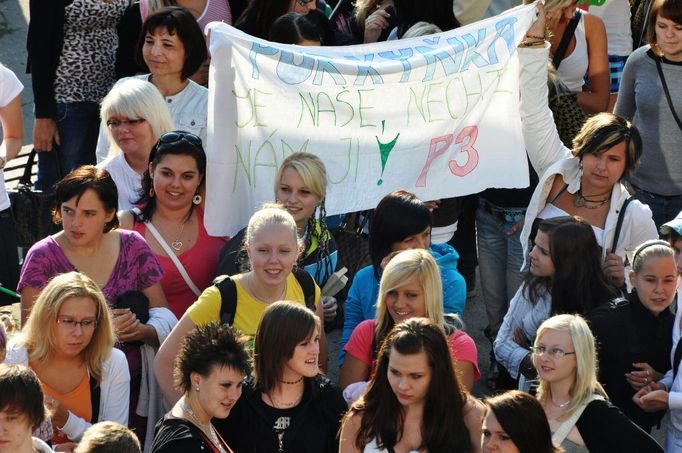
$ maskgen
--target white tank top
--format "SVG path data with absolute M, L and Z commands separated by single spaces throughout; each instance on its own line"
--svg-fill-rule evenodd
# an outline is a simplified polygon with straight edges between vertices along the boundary
M 584 78 L 587 72 L 588 66 L 588 55 L 584 24 L 584 20 L 585 12 L 581 16 L 574 33 L 576 40 L 576 44 L 574 49 L 570 55 L 565 55 L 557 71 L 557 75 L 560 79 L 571 91 L 576 92 L 581 91 L 584 84 Z
M 569 216 L 569 214 L 560 208 L 550 203 L 548 203 L 538 215 L 537 217 L 541 219 L 547 219 L 565 216 Z M 598 245 L 603 248 L 604 246 L 604 229 L 591 225 L 594 232 Z

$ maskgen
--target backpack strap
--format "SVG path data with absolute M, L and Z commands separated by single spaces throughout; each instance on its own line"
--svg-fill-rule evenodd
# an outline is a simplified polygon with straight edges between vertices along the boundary
M 235 283 L 228 274 L 217 277 L 212 283 L 218 288 L 221 297 L 220 318 L 221 323 L 226 324 L 231 326 L 233 324 L 236 312 L 237 304 L 237 292 Z
M 558 69 L 561 63 L 564 58 L 565 54 L 572 37 L 573 37 L 579 21 L 580 21 L 582 13 L 578 8 L 573 17 L 569 22 L 565 30 L 556 52 L 555 53 L 552 60 L 552 63 L 555 69 Z
M 89 379 L 90 390 L 91 406 L 91 424 L 96 424 L 99 420 L 100 399 L 101 395 L 101 387 L 91 373 Z
M 306 271 L 302 269 L 298 269 L 293 272 L 294 275 L 302 289 L 304 295 L 304 299 L 306 307 L 310 309 L 314 312 L 316 311 L 315 302 L 315 297 L 316 293 L 315 288 L 315 282 L 313 278 Z
M 625 201 L 621 207 L 617 220 L 616 226 L 614 234 L 614 237 L 611 249 L 611 253 L 616 253 L 616 250 L 618 241 L 624 218 L 625 213 L 628 205 L 633 199 L 632 195 L 625 200 Z

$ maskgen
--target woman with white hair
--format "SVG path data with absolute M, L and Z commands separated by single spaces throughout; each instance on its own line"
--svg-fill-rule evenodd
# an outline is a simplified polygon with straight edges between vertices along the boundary
M 585 320 L 581 316 L 564 314 L 551 317 L 540 325 L 533 348 L 533 362 L 538 372 L 539 382 L 537 397 L 543 407 L 549 421 L 553 442 L 568 452 L 598 452 L 602 453 L 617 452 L 663 452 L 657 442 L 626 417 L 619 409 L 608 402 L 606 394 L 596 377 L 597 364 L 594 338 Z
M 100 115 L 108 137 L 113 144 L 105 161 L 97 165 L 107 170 L 116 184 L 118 192 L 118 209 L 125 210 L 132 208 L 134 201 L 138 199 L 144 172 L 148 169 L 150 153 L 160 136 L 173 129 L 173 123 L 165 102 L 159 91 L 149 82 L 137 79 L 128 79 L 116 85 L 103 100 Z

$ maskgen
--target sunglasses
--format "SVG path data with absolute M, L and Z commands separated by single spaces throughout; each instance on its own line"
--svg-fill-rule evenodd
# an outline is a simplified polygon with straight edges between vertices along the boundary
M 183 131 L 173 131 L 164 134 L 160 136 L 158 140 L 159 144 L 171 144 L 179 141 L 184 140 L 188 142 L 193 145 L 202 146 L 202 140 L 197 136 L 189 132 Z

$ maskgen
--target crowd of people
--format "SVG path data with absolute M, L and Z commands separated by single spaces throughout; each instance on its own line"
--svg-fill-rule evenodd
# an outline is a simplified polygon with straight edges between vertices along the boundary
M 255 37 L 288 44 L 321 46 L 373 43 L 447 31 L 513 7 L 522 1 L 342 0 L 330 6 L 323 0 L 90 0 L 31 1 L 28 52 L 35 102 L 33 145 L 38 155 L 37 190 L 55 193 L 54 221 L 62 230 L 39 240 L 19 260 L 15 225 L 1 167 L 22 149 L 21 82 L 0 64 L 0 236 L 0 284 L 17 290 L 20 301 L 3 294 L 2 303 L 20 302 L 20 320 L 4 316 L 0 325 L 0 452 L 313 452 L 522 452 L 682 452 L 682 320 L 678 290 L 682 268 L 682 162 L 674 152 L 682 141 L 682 76 L 682 0 L 654 0 L 640 24 L 625 0 L 537 2 L 537 17 L 518 46 L 520 114 L 531 182 L 525 189 L 488 189 L 473 197 L 423 201 L 407 190 L 392 190 L 369 212 L 345 214 L 359 224 L 351 242 L 325 208 L 329 182 L 324 162 L 312 152 L 293 152 L 284 158 L 272 183 L 274 202 L 263 205 L 234 237 L 211 237 L 204 226 L 207 162 L 209 55 L 203 30 L 210 21 L 223 21 Z M 492 350 L 488 367 L 481 366 L 473 332 L 460 319 L 480 289 Z M 554 105 L 552 90 L 563 91 L 584 119 L 566 137 L 566 104 Z M 342 328 L 339 357 L 329 357 L 326 333 Z M 343 264 L 351 268 L 348 290 L 330 291 Z M 330 360 L 339 361 L 338 383 L 325 375 Z M 650 435 L 664 422 L 664 446 Z M 643 28 L 648 40 L 642 47 L 635 37 Z M 480 288 L 474 287 L 477 254 Z

